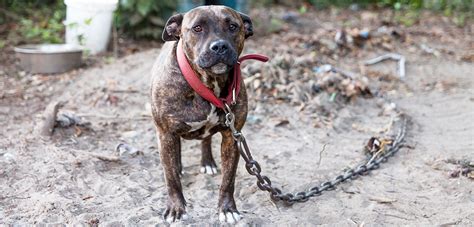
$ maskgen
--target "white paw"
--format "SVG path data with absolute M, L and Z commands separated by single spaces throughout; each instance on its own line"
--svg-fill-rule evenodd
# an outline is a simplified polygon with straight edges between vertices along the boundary
M 186 213 L 182 215 L 181 220 L 183 220 L 184 221 L 189 219 L 188 213 L 187 215 Z
M 215 167 L 211 167 L 213 166 L 205 165 L 207 166 L 202 166 L 200 170 L 201 173 L 204 173 L 209 175 L 213 175 L 217 174 L 217 168 Z
M 230 224 L 234 224 L 238 222 L 241 218 L 240 214 L 237 212 L 220 212 L 219 217 L 219 221 L 221 222 L 225 222 Z
M 166 220 L 167 223 L 173 223 L 175 221 L 175 217 L 174 217 L 170 215 L 170 216 L 167 217 Z
M 166 222 L 171 224 L 171 223 L 180 221 L 184 221 L 188 219 L 190 217 L 185 213 L 180 217 L 178 218 L 174 216 L 170 215 L 166 218 Z

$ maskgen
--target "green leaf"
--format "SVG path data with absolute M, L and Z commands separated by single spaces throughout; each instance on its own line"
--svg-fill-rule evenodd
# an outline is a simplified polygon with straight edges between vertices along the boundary
M 113 56 L 106 56 L 104 59 L 106 64 L 114 63 L 116 60 Z
M 283 21 L 279 19 L 276 18 L 272 18 L 270 22 L 270 26 L 267 29 L 268 32 L 276 32 L 280 31 L 283 25 Z
M 56 20 L 61 20 L 63 17 L 63 15 L 61 11 L 55 11 L 53 15 L 53 19 Z
M 88 18 L 84 20 L 85 25 L 90 25 L 92 23 L 92 19 L 94 18 Z
M 146 16 L 150 11 L 152 8 L 153 2 L 155 1 L 151 0 L 138 0 L 137 5 L 137 10 L 142 16 Z
M 307 10 L 306 6 L 302 5 L 299 9 L 299 13 L 302 14 L 306 13 L 307 11 Z
M 400 10 L 401 8 L 401 4 L 402 3 L 398 2 L 394 4 L 394 9 L 396 10 Z
M 67 27 L 72 29 L 75 28 L 76 28 L 80 25 L 76 22 L 72 22 L 68 24 L 66 24 Z
M 130 18 L 129 22 L 131 26 L 134 26 L 140 23 L 144 18 L 144 17 L 139 14 L 133 14 Z
M 47 31 L 43 31 L 41 35 L 42 40 L 47 41 L 49 41 L 51 37 L 51 33 L 50 32 L 46 30 Z
M 124 8 L 122 9 L 133 9 L 133 8 L 135 1 L 136 0 L 121 0 L 120 2 L 120 6 Z

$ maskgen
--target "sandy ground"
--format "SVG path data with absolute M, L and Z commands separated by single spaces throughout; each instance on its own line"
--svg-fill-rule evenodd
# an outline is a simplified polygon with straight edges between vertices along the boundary
M 150 70 L 159 48 L 132 55 L 103 66 L 80 70 L 50 82 L 42 76 L 27 82 L 30 84 L 53 84 L 42 89 L 50 96 L 37 96 L 40 90 L 30 89 L 20 97 L 3 96 L 0 111 L 0 218 L 0 224 L 88 224 L 115 225 L 151 225 L 164 223 L 161 217 L 166 201 L 164 180 L 159 158 L 154 126 L 149 118 L 148 97 Z M 474 160 L 474 65 L 448 56 L 436 57 L 416 54 L 406 50 L 398 49 L 408 58 L 407 78 L 385 95 L 412 118 L 407 140 L 412 149 L 404 148 L 379 169 L 369 175 L 340 185 L 336 190 L 328 192 L 305 203 L 286 207 L 273 204 L 267 194 L 258 190 L 254 180 L 240 163 L 236 182 L 236 203 L 244 218 L 238 225 L 253 224 L 356 226 L 365 225 L 474 225 L 474 181 L 464 176 L 453 178 L 448 175 L 459 166 L 447 163 L 447 159 Z M 379 135 L 377 128 L 383 128 L 390 120 L 389 116 L 379 114 L 381 110 L 375 99 L 358 99 L 339 108 L 330 126 L 314 127 L 311 117 L 289 103 L 251 100 L 251 111 L 244 131 L 255 158 L 260 161 L 264 172 L 276 184 L 289 191 L 303 190 L 326 179 L 333 177 L 346 167 L 356 165 L 365 158 L 361 148 L 371 135 Z M 190 220 L 176 224 L 219 224 L 216 205 L 221 174 L 210 176 L 199 173 L 200 150 L 198 141 L 184 141 L 183 160 L 185 174 L 182 180 Z M 41 141 L 32 134 L 38 115 L 51 100 L 68 101 L 61 110 L 74 112 L 91 124 L 86 128 L 57 128 L 51 141 Z M 137 156 L 122 155 L 119 162 L 102 161 L 96 154 L 116 156 L 115 145 L 124 142 L 143 151 Z M 338 66 L 350 68 L 357 67 L 355 63 L 377 55 L 379 52 L 368 52 L 356 57 L 341 58 Z M 266 40 L 262 38 L 249 42 L 248 51 L 260 52 L 258 45 Z M 383 72 L 394 72 L 392 64 L 380 64 L 371 69 Z M 213 154 L 219 163 L 219 136 L 214 137 Z M 289 124 L 279 125 L 282 119 L 288 120 Z M 470 46 L 472 42 L 451 45 Z M 323 144 L 326 148 L 319 160 Z

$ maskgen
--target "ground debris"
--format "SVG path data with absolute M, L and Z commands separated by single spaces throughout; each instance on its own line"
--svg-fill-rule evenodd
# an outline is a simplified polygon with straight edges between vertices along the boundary
M 400 101 L 401 106 L 415 115 L 413 132 L 418 146 L 413 152 L 403 150 L 395 160 L 391 160 L 375 177 L 341 185 L 342 191 L 337 190 L 311 201 L 319 206 L 308 204 L 282 209 L 283 216 L 279 216 L 275 209 L 259 209 L 263 196 L 240 163 L 235 193 L 247 192 L 237 198 L 238 205 L 247 218 L 243 220 L 243 225 L 265 223 L 267 219 L 278 225 L 290 225 L 296 223 L 328 223 L 332 225 L 347 225 L 345 218 L 339 218 L 345 213 L 355 225 L 418 225 L 422 223 L 470 224 L 471 181 L 463 176 L 460 169 L 458 178 L 448 180 L 446 175 L 458 165 L 445 163 L 447 157 L 471 157 L 468 131 L 472 125 L 461 116 L 454 118 L 450 106 L 470 108 L 474 102 L 474 97 L 469 93 L 471 65 L 459 61 L 472 32 L 469 26 L 462 28 L 451 26 L 447 16 L 436 20 L 421 14 L 420 22 L 409 28 L 386 22 L 386 18 L 395 16 L 378 10 L 362 10 L 355 14 L 333 9 L 304 14 L 297 13 L 298 17 L 286 31 L 282 23 L 280 31 L 264 36 L 256 29 L 256 35 L 246 41 L 245 51 L 249 53 L 262 53 L 281 61 L 267 64 L 244 62 L 250 73 L 244 74 L 249 100 L 249 115 L 245 129 L 250 132 L 249 143 L 255 151 L 255 156 L 266 161 L 263 171 L 270 176 L 276 176 L 275 183 L 289 189 L 308 180 L 316 181 L 362 158 L 360 139 L 370 135 L 386 138 L 379 131 L 355 131 L 351 126 L 354 122 L 365 129 L 383 129 L 388 115 L 376 115 L 383 108 L 392 114 L 391 107 L 355 96 L 355 102 L 348 103 L 340 93 L 330 93 L 316 86 L 319 78 L 335 72 L 316 72 L 312 69 L 326 65 L 341 68 L 356 74 L 355 81 L 367 76 L 371 93 Z M 161 164 L 157 151 L 155 130 L 150 117 L 142 115 L 145 102 L 149 101 L 149 69 L 158 54 L 158 49 L 150 53 L 141 53 L 108 65 L 83 69 L 75 77 L 15 75 L 0 75 L 5 82 L 0 90 L 0 125 L 4 130 L 0 134 L 0 179 L 3 183 L 1 201 L 5 208 L 1 216 L 4 223 L 30 223 L 32 218 L 48 225 L 64 222 L 73 225 L 89 224 L 120 225 L 124 223 L 166 225 L 158 218 L 167 202 Z M 185 196 L 195 214 L 204 214 L 183 223 L 191 225 L 208 225 L 216 220 L 207 204 L 209 199 L 214 200 L 220 177 L 197 176 L 200 158 L 196 153 L 200 144 L 195 141 L 183 141 L 183 148 Z M 53 140 L 58 146 L 28 137 L 32 115 L 43 110 L 50 100 L 64 97 L 76 115 L 94 123 L 95 132 L 78 137 L 69 136 L 74 126 L 67 129 L 55 129 Z M 401 83 L 396 72 L 388 73 L 383 70 L 364 73 L 359 62 L 385 52 L 402 52 L 409 59 L 415 60 L 408 73 L 414 73 L 407 83 Z M 344 25 L 349 36 L 352 28 L 369 29 L 369 38 L 357 45 L 338 46 L 334 40 L 336 32 Z M 456 89 L 456 94 L 420 91 L 418 84 L 439 79 L 456 80 L 467 89 Z M 115 146 L 122 140 L 134 147 L 145 150 L 145 155 L 128 160 L 114 152 Z M 273 116 L 287 117 L 291 124 L 276 129 L 268 118 Z M 442 55 L 437 59 L 423 53 L 420 47 L 421 42 L 440 51 Z M 315 169 L 321 142 L 328 143 L 328 151 L 320 152 L 323 159 L 320 168 Z M 116 87 L 98 86 L 97 81 L 114 78 L 118 83 Z M 421 165 L 424 159 L 440 159 L 432 168 L 442 168 L 436 172 L 428 165 Z M 384 204 L 369 200 L 371 196 L 399 200 Z M 396 96 L 409 85 L 414 98 Z M 288 97 L 294 85 L 302 89 L 301 96 Z M 371 22 L 359 21 L 359 13 L 371 13 Z M 322 219 L 304 213 L 318 213 L 321 209 L 328 212 Z M 405 32 L 407 42 L 389 33 Z M 14 154 L 14 164 L 6 163 L 7 153 Z M 457 51 L 448 56 L 441 47 Z M 127 137 L 121 137 L 127 131 L 138 131 Z M 132 51 L 148 49 L 137 42 L 140 48 Z M 125 91 L 129 86 L 139 92 Z M 382 23 L 380 36 L 375 32 Z M 97 106 L 91 104 L 100 96 Z M 79 153 L 74 150 L 80 150 L 94 154 Z M 442 85 L 433 84 L 433 91 Z M 60 148 L 56 152 L 51 148 L 44 145 Z M 367 69 L 374 70 L 385 63 Z M 309 99 L 303 104 L 297 99 Z M 23 146 L 20 140 L 29 138 Z M 263 14 L 273 10 L 266 7 Z M 452 212 L 438 212 L 447 208 Z M 439 30 L 433 36 L 430 30 Z M 343 207 L 333 206 L 343 202 Z M 0 55 L 10 54 L 4 50 Z
M 466 54 L 460 57 L 460 60 L 470 63 L 473 63 L 474 61 L 474 53 L 468 53 L 470 54 Z
M 58 111 L 64 104 L 63 102 L 55 101 L 53 101 L 46 107 L 41 117 L 40 118 L 35 130 L 37 135 L 43 138 L 49 138 L 53 133 L 54 128 Z
M 78 153 L 88 156 L 96 158 L 103 161 L 110 162 L 119 162 L 121 161 L 120 157 L 115 155 L 111 155 L 103 154 L 95 152 L 91 152 L 80 150 L 74 150 Z
M 473 161 L 466 159 L 448 159 L 444 161 L 447 163 L 456 165 L 455 169 L 450 171 L 449 173 L 449 177 L 454 178 L 456 178 L 460 176 L 464 176 L 470 179 L 474 179 L 474 161 Z
M 315 89 L 327 91 L 331 96 L 330 101 L 334 101 L 334 100 L 338 94 L 347 100 L 352 100 L 359 96 L 366 97 L 372 97 L 372 93 L 368 86 L 368 82 L 367 78 L 363 77 L 360 79 L 355 78 L 355 76 L 347 76 L 347 72 L 343 73 L 342 74 L 340 70 L 324 73 L 319 76 L 317 81 L 315 85 Z
M 57 115 L 56 122 L 56 126 L 61 127 L 65 127 L 63 128 L 74 126 L 89 126 L 90 124 L 90 122 L 85 122 L 81 117 L 77 116 L 74 112 L 70 111 L 60 111 Z
M 369 198 L 369 200 L 377 202 L 383 204 L 388 204 L 386 203 L 390 204 L 397 201 L 397 199 L 390 198 L 384 197 L 375 197 L 373 196 Z
M 7 152 L 5 153 L 0 153 L 0 161 L 4 161 L 8 163 L 12 163 L 15 162 L 16 158 L 16 155 L 15 155 L 11 153 Z
M 119 143 L 116 147 L 116 151 L 120 157 L 128 155 L 133 157 L 138 155 L 143 154 L 143 152 L 136 148 L 129 145 L 125 143 Z
M 437 57 L 438 57 L 442 54 L 439 51 L 431 47 L 426 44 L 421 44 L 420 47 L 422 51 L 423 49 L 424 53 L 433 55 Z
M 399 54 L 393 53 L 387 53 L 389 54 L 382 55 L 369 60 L 365 61 L 365 65 L 372 65 L 389 59 L 394 60 L 398 62 L 398 68 L 397 68 L 400 79 L 404 79 L 405 77 L 405 64 L 406 60 L 404 56 Z
M 352 100 L 359 96 L 366 97 L 371 97 L 372 93 L 368 86 L 368 78 L 356 74 L 327 64 L 317 67 L 310 67 L 309 62 L 301 61 L 295 64 L 301 64 L 305 65 L 296 68 L 287 66 L 296 63 L 283 57 L 272 60 L 270 64 L 266 64 L 260 69 L 249 66 L 243 69 L 248 72 L 255 71 L 253 76 L 245 79 L 246 86 L 250 87 L 249 92 L 253 92 L 252 97 L 259 97 L 259 99 L 266 99 L 283 100 L 295 104 L 301 104 L 310 102 L 319 96 L 321 92 L 325 92 L 330 95 L 329 101 L 334 102 L 336 98 L 343 102 Z M 288 71 L 289 75 L 285 77 L 285 71 Z
M 371 137 L 367 143 L 364 150 L 366 154 L 372 155 L 371 156 L 370 160 L 366 163 L 370 163 L 373 160 L 379 157 L 379 155 L 384 153 L 387 149 L 387 145 L 392 145 L 393 143 L 393 139 L 389 138 L 380 139 L 380 138 L 375 137 Z

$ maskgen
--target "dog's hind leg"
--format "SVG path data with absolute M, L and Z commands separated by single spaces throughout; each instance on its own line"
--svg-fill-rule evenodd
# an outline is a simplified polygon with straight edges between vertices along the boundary
M 212 136 L 208 136 L 202 140 L 201 145 L 202 156 L 201 159 L 201 167 L 200 171 L 201 173 L 205 173 L 211 175 L 213 175 L 217 173 L 217 168 L 216 164 L 212 155 Z

